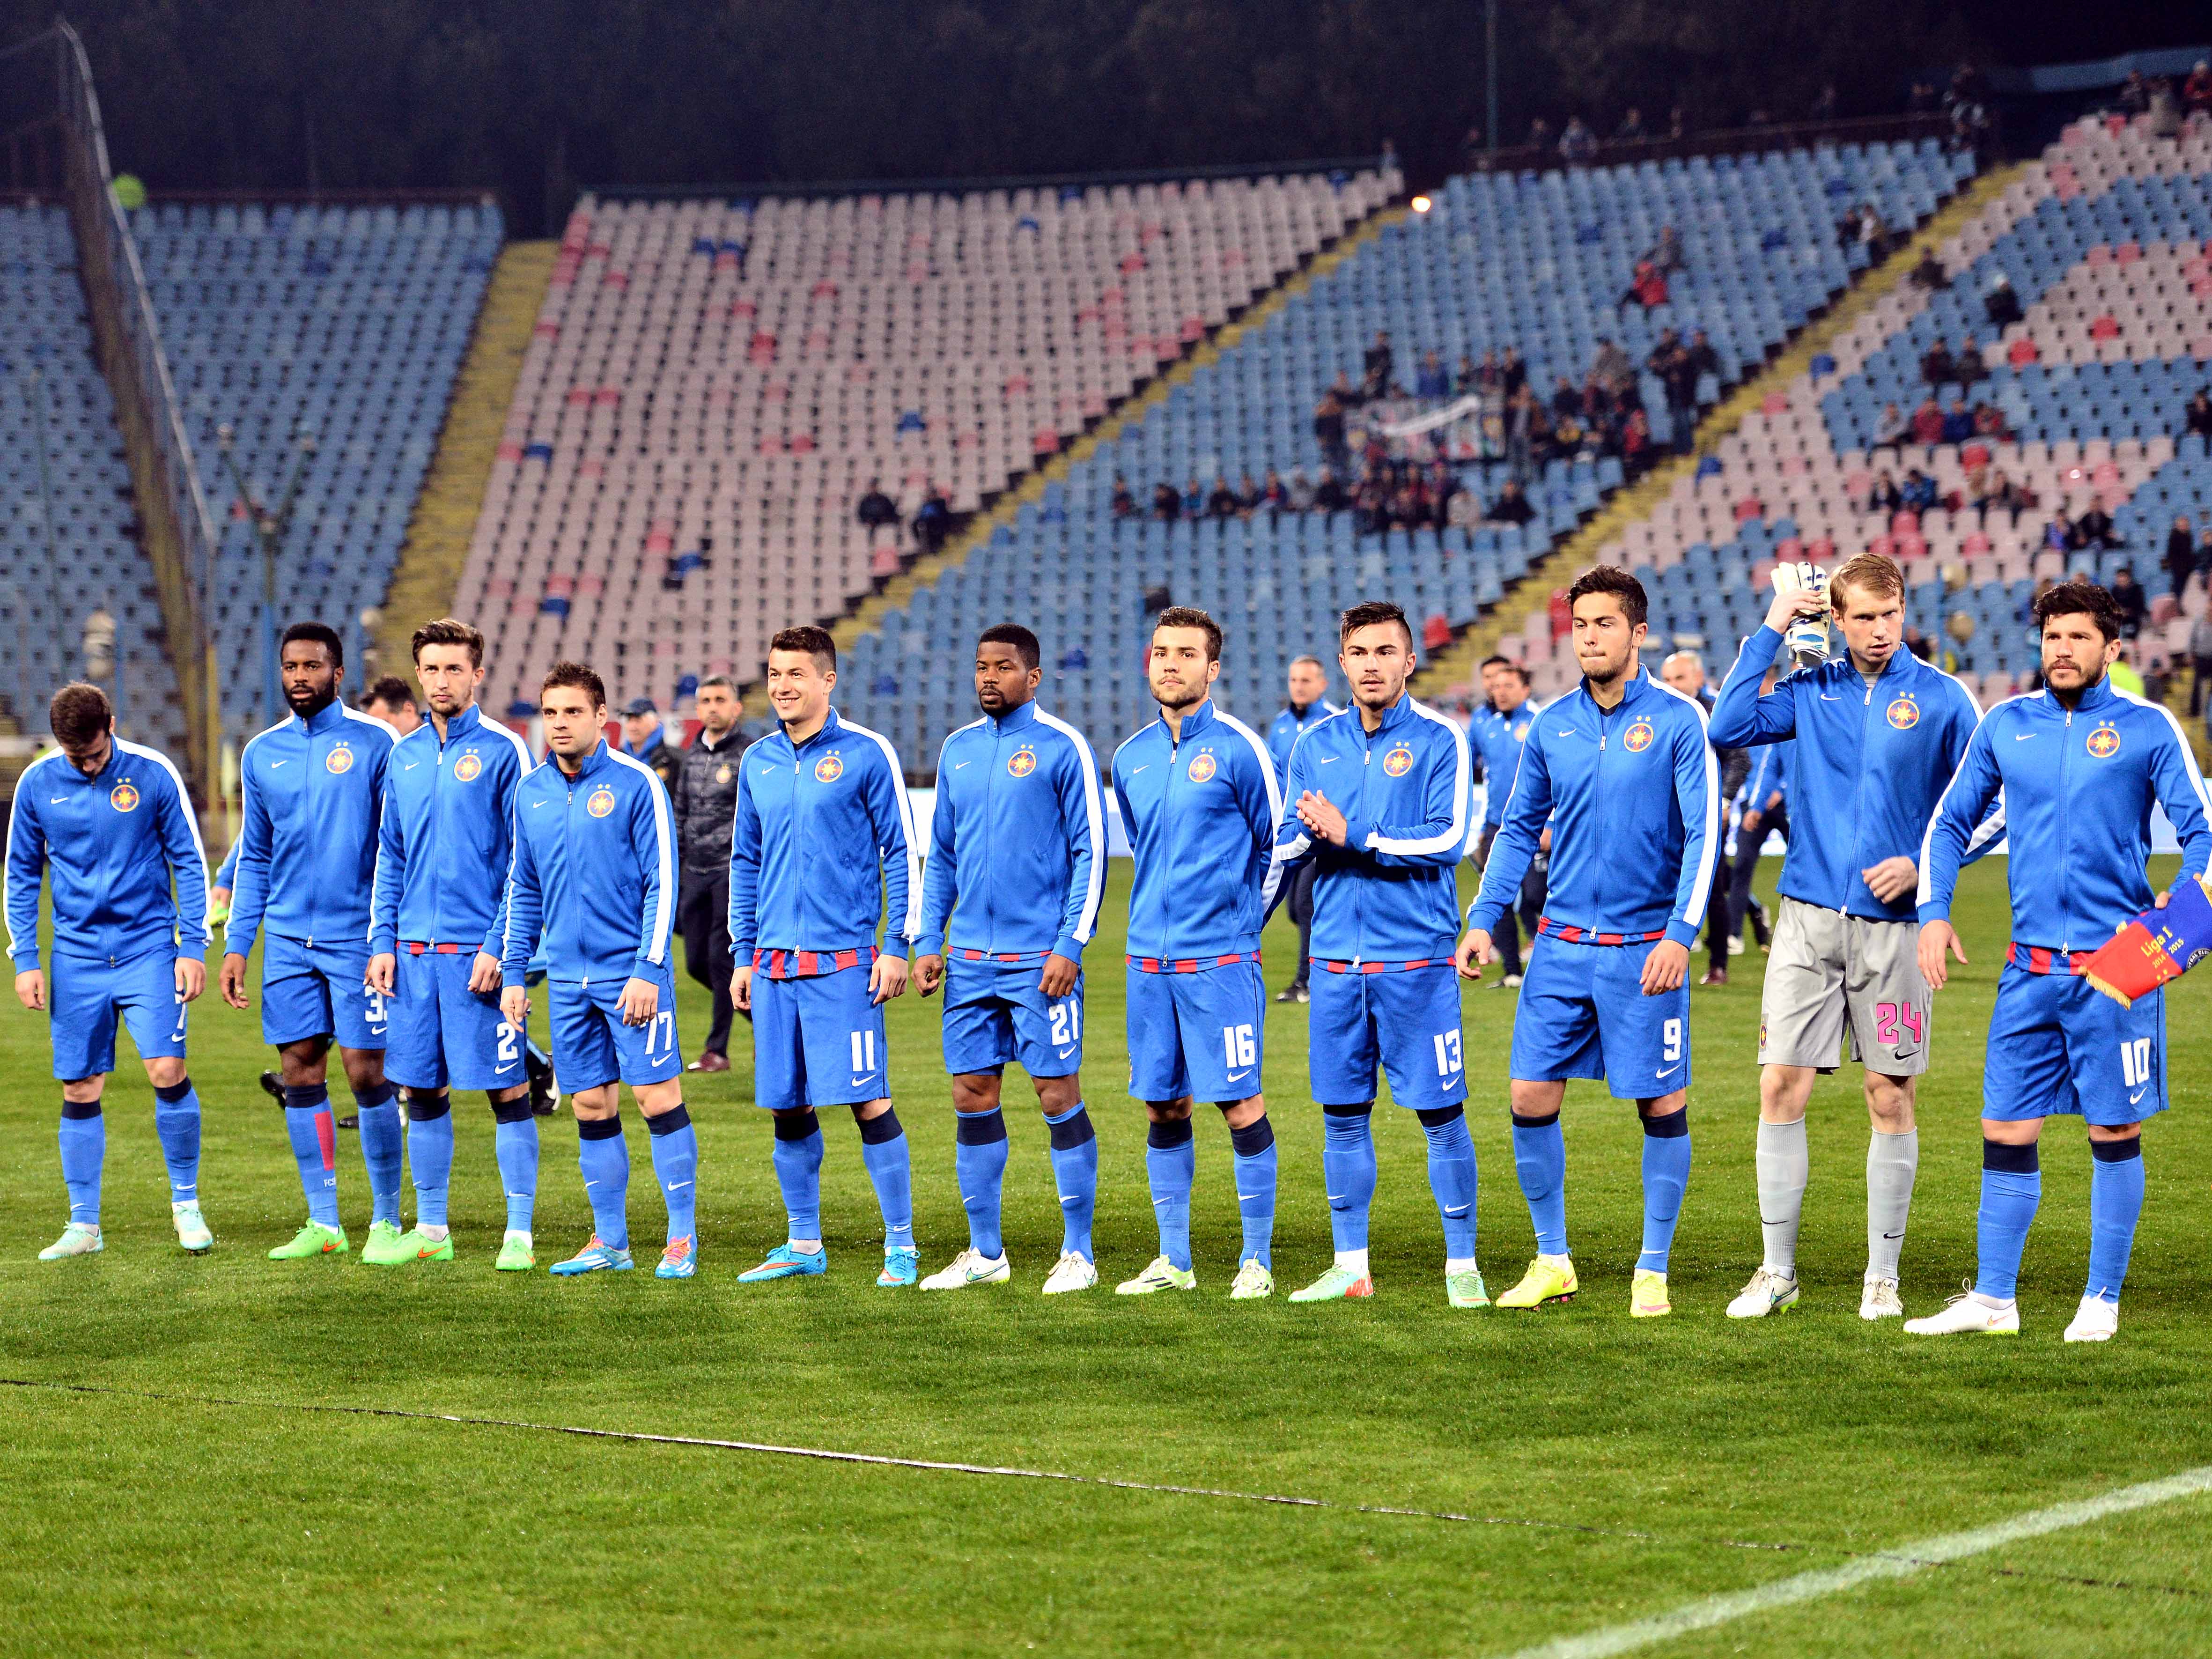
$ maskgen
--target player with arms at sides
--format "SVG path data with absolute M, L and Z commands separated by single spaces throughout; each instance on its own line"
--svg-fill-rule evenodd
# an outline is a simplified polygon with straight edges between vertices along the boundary
M 197 1255 L 212 1247 L 198 1192 L 201 1112 L 186 1068 L 186 1006 L 205 989 L 207 880 L 204 856 L 188 793 L 172 763 L 156 750 L 117 738 L 109 700 L 99 686 L 79 683 L 61 687 L 50 701 L 49 725 L 58 747 L 39 757 L 16 779 L 5 860 L 5 908 L 18 1000 L 31 1012 L 50 1012 L 54 1073 L 63 1085 L 58 1150 L 70 1211 L 63 1235 L 40 1256 L 52 1261 L 103 1250 L 100 1203 L 106 1134 L 101 1101 L 107 1074 L 114 1069 L 117 1020 L 126 1024 L 155 1094 L 155 1122 L 170 1180 L 173 1222 L 180 1247 Z M 53 930 L 52 981 L 39 963 L 40 882 L 52 872 Z
M 1413 700 L 1405 687 L 1418 662 L 1409 623 L 1395 604 L 1371 600 L 1342 613 L 1340 665 L 1351 688 L 1353 708 L 1316 726 L 1296 748 L 1274 851 L 1280 866 L 1310 860 L 1317 868 L 1309 1066 L 1311 1090 L 1323 1113 L 1323 1162 L 1335 1255 L 1330 1268 L 1290 1299 L 1303 1302 L 1372 1297 L 1367 1225 L 1378 1174 L 1371 1125 L 1378 1070 L 1388 1075 L 1393 1101 L 1417 1114 L 1429 1140 L 1429 1177 L 1444 1228 L 1446 1297 L 1457 1309 L 1489 1305 L 1476 1261 L 1476 1157 L 1463 1113 L 1467 1086 L 1453 945 L 1457 922 L 1455 872 L 1470 841 L 1471 760 L 1466 732 L 1455 721 Z
M 1340 710 L 1325 700 L 1326 676 L 1324 666 L 1318 658 L 1304 654 L 1292 660 L 1287 672 L 1287 702 L 1269 724 L 1266 735 L 1271 765 L 1279 781 L 1287 778 L 1292 750 L 1304 732 Z M 1310 1000 L 1309 963 L 1316 866 L 1309 862 L 1292 876 L 1285 877 L 1284 898 L 1299 933 L 1298 957 L 1291 981 L 1276 997 L 1277 1002 L 1304 1003 Z
M 1527 670 L 1501 655 L 1486 659 L 1480 670 L 1487 702 L 1475 710 L 1468 734 L 1486 787 L 1484 815 L 1474 856 L 1478 872 L 1486 866 L 1500 826 L 1518 766 L 1521 750 L 1539 709 L 1530 697 Z M 1526 926 L 1533 940 L 1543 903 L 1547 845 L 1532 860 L 1516 902 L 1501 919 L 1501 931 L 1496 941 L 1503 959 L 1502 988 L 1518 988 L 1524 979 L 1518 927 Z
M 1048 1295 L 1087 1289 L 1097 1283 L 1091 1236 L 1098 1155 L 1080 1079 L 1084 1009 L 1082 952 L 1094 935 L 1103 892 L 1106 852 L 1103 798 L 1094 752 L 1079 731 L 1039 709 L 1033 698 L 1042 677 L 1040 645 L 1029 629 L 1005 623 L 984 630 L 975 648 L 975 678 L 983 718 L 950 734 L 942 750 L 914 972 L 915 988 L 924 997 L 945 986 L 942 1043 L 957 1114 L 956 1172 L 971 1233 L 969 1245 L 947 1268 L 921 1281 L 925 1291 L 1004 1281 L 1010 1275 L 1000 1223 L 1008 1138 L 1000 1107 L 1004 1066 L 1018 1060 L 1030 1074 L 1046 1122 L 1063 1219 L 1062 1250 L 1043 1287 Z
M 370 907 L 386 769 L 396 736 L 390 726 L 338 701 L 343 649 L 336 631 L 318 622 L 289 627 L 280 645 L 279 678 L 292 716 L 250 739 L 240 757 L 243 829 L 219 983 L 225 1002 L 247 1009 L 246 963 L 258 933 L 266 932 L 261 973 L 263 1038 L 277 1049 L 287 1129 L 308 1205 L 308 1219 L 293 1239 L 269 1253 L 276 1261 L 342 1254 L 350 1247 L 339 1219 L 333 1118 L 327 1093 L 328 1051 L 334 1038 L 353 1093 L 374 1209 L 366 1249 L 385 1253 L 398 1246 L 404 1138 L 394 1089 L 384 1073 L 387 1012 L 384 997 L 366 984 Z
M 2178 719 L 2169 709 L 2113 687 L 2108 672 L 2120 653 L 2121 611 L 2103 587 L 2073 580 L 2045 591 L 2033 608 L 2042 637 L 2043 690 L 1999 702 L 1978 726 L 1928 830 L 1920 866 L 1918 964 L 1929 986 L 1940 991 L 1948 974 L 1945 956 L 1968 960 L 1949 918 L 1959 870 L 1992 804 L 2002 797 L 2012 933 L 1989 1025 L 1983 1099 L 1984 1164 L 1978 1220 L 1978 1271 L 1969 1291 L 1904 1328 L 1915 1334 L 2018 1333 L 2016 1286 L 2022 1251 L 2042 1194 L 2038 1141 L 2046 1116 L 2079 1113 L 2086 1121 L 2091 1156 L 2089 1273 L 2065 1341 L 2106 1341 L 2118 1332 L 2118 1301 L 2144 1197 L 2142 1123 L 2168 1106 L 2163 990 L 2150 990 L 2124 1007 L 2083 977 L 2087 957 L 2142 911 L 2169 902 L 2147 880 L 2152 805 L 2162 807 L 2182 846 L 2181 882 L 2202 877 L 2212 858 L 2205 787 Z
M 544 677 L 539 699 L 549 757 L 516 785 L 501 952 L 501 1014 L 515 1033 L 526 1030 L 531 1011 L 526 975 L 543 939 L 554 1065 L 578 1121 L 580 1168 L 594 1219 L 593 1236 L 578 1255 L 550 1268 L 559 1277 L 633 1267 L 626 1206 L 630 1164 L 619 1114 L 620 1084 L 627 1083 L 647 1126 L 653 1165 L 667 1210 L 666 1243 L 655 1277 L 688 1279 L 696 1270 L 696 1198 L 698 1148 L 684 1103 L 670 951 L 677 893 L 673 819 L 665 789 L 653 770 L 605 742 L 605 694 L 601 677 L 585 665 L 560 661 Z
M 769 642 L 766 684 L 781 729 L 753 744 L 743 759 L 732 842 L 729 928 L 733 955 L 732 1000 L 752 1015 L 756 1103 L 773 1115 L 775 1170 L 787 1212 L 788 1238 L 740 1279 L 756 1281 L 826 1273 L 818 1178 L 824 1150 L 817 1109 L 835 1104 L 851 1108 L 885 1229 L 880 1287 L 913 1285 L 919 1272 L 913 1227 L 909 1146 L 890 1097 L 884 1002 L 903 993 L 922 900 L 920 856 L 900 761 L 882 735 L 842 720 L 830 702 L 837 677 L 835 644 L 825 629 L 807 625 L 780 631 Z M 880 950 L 877 930 L 890 917 Z
M 1196 1167 L 1191 1107 L 1196 1098 L 1218 1103 L 1231 1134 L 1243 1243 L 1231 1300 L 1271 1296 L 1277 1153 L 1261 1086 L 1265 994 L 1258 940 L 1275 888 L 1274 836 L 1282 804 L 1265 745 L 1251 729 L 1215 708 L 1209 693 L 1218 674 L 1223 634 L 1206 611 L 1173 605 L 1157 616 L 1147 659 L 1148 685 L 1161 717 L 1123 742 L 1112 760 L 1112 781 L 1135 859 L 1127 938 L 1127 1024 L 1133 1096 L 1145 1103 L 1148 1121 L 1146 1165 L 1159 1236 L 1159 1255 L 1137 1276 L 1116 1287 L 1121 1295 L 1195 1289 L 1188 1216 Z
M 1724 684 L 1711 720 L 1715 742 L 1756 750 L 1741 836 L 1755 843 L 1780 786 L 1766 757 L 1788 744 L 1789 836 L 1763 992 L 1759 1047 L 1761 1103 L 1755 1163 L 1765 1261 L 1727 1310 L 1733 1318 L 1759 1317 L 1792 1306 L 1801 1295 L 1795 1257 L 1809 1164 L 1805 1116 L 1816 1076 L 1834 1071 L 1846 1054 L 1861 1060 L 1871 1132 L 1866 1163 L 1868 1257 L 1860 1313 L 1868 1321 L 1901 1315 L 1897 1278 L 1917 1166 L 1916 1081 L 1930 1063 L 1930 999 L 1916 957 L 1918 928 L 1913 915 L 1919 843 L 1981 716 L 1973 698 L 1958 681 L 1905 649 L 1903 574 L 1890 558 L 1869 552 L 1845 562 L 1820 591 L 1800 588 L 1777 594 L 1763 626 L 1748 638 Z M 1824 664 L 1784 673 L 1765 696 L 1760 690 L 1795 623 L 1829 611 L 1846 648 Z M 1989 825 L 1976 842 L 1985 848 L 1998 826 Z
M 1718 802 L 1717 769 L 1701 706 L 1650 677 L 1639 662 L 1646 635 L 1647 595 L 1629 573 L 1602 564 L 1583 574 L 1569 590 L 1574 643 L 1583 677 L 1580 688 L 1546 706 L 1527 739 L 1507 811 L 1456 956 L 1461 973 L 1474 979 L 1492 953 L 1491 929 L 1505 913 L 1547 821 L 1554 832 L 1547 899 L 1516 1009 L 1510 1059 L 1512 1132 L 1517 1174 L 1534 1224 L 1538 1253 L 1521 1283 L 1497 1298 L 1498 1307 L 1527 1309 L 1574 1296 L 1578 1287 L 1565 1233 L 1565 1148 L 1559 1121 L 1567 1079 L 1605 1079 L 1614 1099 L 1634 1099 L 1644 1126 L 1644 1243 L 1632 1284 L 1631 1314 L 1643 1318 L 1671 1313 L 1665 1273 L 1692 1159 L 1686 1097 L 1692 1077 L 1686 967 L 1711 893 Z
M 416 1226 L 386 1249 L 364 1248 L 362 1261 L 380 1265 L 453 1258 L 447 1214 L 454 1138 L 451 1090 L 485 1091 L 495 1121 L 495 1147 L 508 1213 L 498 1269 L 521 1272 L 534 1265 L 531 1233 L 540 1149 L 524 1069 L 525 1029 L 508 1021 L 500 1007 L 506 881 L 511 860 L 515 787 L 535 766 L 523 741 L 502 725 L 484 719 L 476 702 L 483 678 L 482 633 L 467 623 L 445 617 L 416 629 L 410 647 L 428 718 L 401 738 L 387 768 L 373 901 L 368 983 L 388 1005 L 386 1076 L 407 1091 L 407 1142 L 416 1197 Z

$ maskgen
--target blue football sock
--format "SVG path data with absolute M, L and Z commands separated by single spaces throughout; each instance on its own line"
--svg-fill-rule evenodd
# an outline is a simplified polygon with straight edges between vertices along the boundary
M 629 1249 L 625 1200 L 630 1164 L 619 1115 L 603 1120 L 578 1120 L 580 1167 L 594 1220 L 594 1235 L 602 1243 L 617 1249 Z
M 494 1102 L 495 1157 L 506 1199 L 507 1230 L 526 1232 L 532 1231 L 540 1156 L 539 1132 L 526 1095 L 507 1103 Z
M 1232 1128 L 1233 1171 L 1243 1230 L 1242 1261 L 1255 1261 L 1272 1269 L 1272 1237 L 1276 1207 L 1278 1155 L 1273 1126 L 1264 1112 L 1256 1121 L 1241 1128 Z
M 1063 1215 L 1063 1253 L 1073 1253 L 1092 1261 L 1092 1228 L 1097 1197 L 1098 1157 L 1095 1131 L 1082 1103 L 1059 1116 L 1046 1116 L 1050 1139 L 1050 1158 Z
M 406 1130 L 407 1154 L 416 1193 L 416 1225 L 447 1226 L 449 1190 L 454 1141 L 449 1094 L 442 1091 L 434 1094 L 416 1093 L 410 1097 Z
M 2091 1237 L 2089 1274 L 2085 1294 L 2116 1304 L 2127 1272 L 2134 1237 L 2144 1199 L 2145 1176 L 2140 1134 L 2120 1141 L 2092 1141 L 2093 1164 L 2090 1206 Z
M 284 1088 L 284 1118 L 312 1222 L 332 1227 L 339 1225 L 335 1149 L 335 1126 L 325 1085 Z
M 1644 1205 L 1643 1245 L 1637 1268 L 1665 1273 L 1691 1167 L 1691 1142 L 1686 1106 L 1662 1116 L 1644 1118 L 1643 1178 Z
M 822 1238 L 819 1212 L 819 1173 L 823 1156 L 823 1143 L 816 1113 L 809 1108 L 800 1112 L 774 1115 L 773 1165 L 787 1215 L 787 1237 L 791 1241 L 816 1242 Z
M 668 1216 L 667 1240 L 671 1243 L 694 1237 L 696 1231 L 696 1201 L 698 1154 L 696 1139 L 684 1105 L 681 1103 L 669 1111 L 647 1119 L 653 1169 L 665 1198 Z
M 1565 1156 L 1559 1115 L 1556 1111 L 1540 1117 L 1511 1116 L 1516 1174 L 1529 1209 L 1539 1255 L 1562 1255 L 1569 1254 L 1565 1201 Z
M 911 1172 L 908 1144 L 894 1109 L 888 1109 L 878 1116 L 859 1122 L 864 1165 L 876 1192 L 885 1227 L 885 1249 L 915 1249 L 912 1224 Z
M 97 1228 L 100 1219 L 101 1181 L 106 1136 L 104 1116 L 100 1102 L 72 1103 L 64 1101 L 58 1130 L 60 1163 L 70 1201 L 70 1221 Z
M 1377 1182 L 1377 1163 L 1371 1134 L 1371 1103 L 1365 1107 L 1323 1110 L 1324 1138 L 1322 1160 L 1334 1249 L 1340 1252 L 1367 1249 L 1370 1212 Z
M 171 1185 L 172 1204 L 197 1202 L 201 1134 L 201 1107 L 188 1077 L 174 1085 L 156 1087 L 155 1121 Z
M 1191 1268 L 1189 1214 L 1195 1167 L 1194 1132 L 1188 1118 L 1152 1122 L 1148 1126 L 1146 1160 L 1148 1178 L 1159 1237 L 1159 1251 L 1177 1270 L 1187 1271 Z
M 956 1178 L 968 1218 L 971 1248 L 989 1261 L 1004 1254 L 1001 1231 L 1003 1176 L 1008 1156 L 1008 1139 L 1002 1111 L 995 1107 L 984 1113 L 956 1113 Z
M 397 1088 L 387 1080 L 366 1091 L 355 1091 L 361 1146 L 372 1194 L 372 1221 L 400 1224 L 405 1138 L 396 1100 Z
M 2019 1270 L 2026 1240 L 2040 1201 L 2041 1184 L 2039 1149 L 2035 1144 L 2012 1146 L 1984 1139 L 1981 1195 L 1978 1215 L 1978 1273 L 1974 1290 L 1979 1295 L 2002 1303 L 2015 1297 Z
M 1474 1260 L 1476 1251 L 1477 1158 L 1463 1109 L 1456 1106 L 1419 1113 L 1428 1140 L 1430 1182 L 1441 1216 L 1447 1261 Z

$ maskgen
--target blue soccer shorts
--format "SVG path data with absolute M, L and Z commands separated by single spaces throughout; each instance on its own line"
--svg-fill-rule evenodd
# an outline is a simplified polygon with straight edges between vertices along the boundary
M 368 988 L 365 979 L 369 951 L 367 942 L 307 942 L 264 933 L 262 968 L 262 1023 L 264 1042 L 277 1047 L 318 1036 L 333 1036 L 341 1047 L 363 1050 L 383 1049 L 386 1043 L 387 1010 L 386 997 Z
M 1547 934 L 1535 940 L 1528 957 L 1514 1024 L 1509 1075 L 1519 1080 L 1603 1079 L 1616 1100 L 1658 1099 L 1688 1086 L 1692 1081 L 1688 979 L 1673 993 L 1646 997 L 1640 988 L 1644 963 L 1656 942 L 1635 941 L 1620 945 L 1568 943 Z
M 672 975 L 665 965 L 653 973 L 635 975 L 659 988 L 658 1012 L 642 1024 L 625 1024 L 619 1002 L 628 980 L 611 975 L 586 983 L 548 980 L 552 1063 L 562 1090 L 572 1093 L 620 1081 L 635 1087 L 665 1082 L 682 1076 L 684 1066 L 676 1025 L 676 995 Z
M 115 1066 L 115 1042 L 118 1017 L 126 1026 L 142 1060 L 185 1055 L 187 1007 L 175 990 L 173 948 L 163 946 L 111 965 L 106 961 L 52 953 L 48 992 L 54 1073 L 62 1081 L 75 1081 L 113 1072 Z
M 1187 972 L 1145 972 L 1131 965 L 1127 973 L 1127 1024 L 1131 1066 L 1129 1094 L 1152 1103 L 1188 1098 L 1203 1102 L 1233 1103 L 1260 1094 L 1267 990 L 1256 958 Z
M 889 1097 L 885 1015 L 871 994 L 872 963 L 864 960 L 826 974 L 776 979 L 757 969 L 751 981 L 756 1105 L 771 1110 L 864 1103 Z
M 2087 978 L 2064 974 L 2037 974 L 2013 961 L 2003 969 L 1990 1018 L 1984 1073 L 1983 1116 L 2011 1122 L 2058 1115 L 2081 1115 L 2089 1125 L 2113 1127 L 2140 1121 L 2167 1109 L 2163 990 L 2136 998 L 2128 1008 L 2095 989 Z
M 385 1066 L 388 1079 L 402 1086 L 421 1090 L 500 1091 L 524 1085 L 523 1034 L 507 1022 L 499 1008 L 499 989 L 481 995 L 468 989 L 477 949 L 416 954 L 404 943 L 398 949 L 393 994 L 390 999 Z
M 1006 1063 L 1018 1062 L 1031 1078 L 1060 1077 L 1080 1070 L 1085 982 L 1079 974 L 1071 992 L 1059 1000 L 1047 1000 L 1039 985 L 1045 959 L 1042 954 L 1012 961 L 992 956 L 974 960 L 948 951 L 941 1038 L 946 1070 L 954 1076 L 1002 1073 Z
M 1339 971 L 1316 962 L 1310 978 L 1309 1067 L 1313 1097 L 1324 1107 L 1356 1105 L 1375 1100 L 1378 1067 L 1388 1077 L 1393 1102 L 1408 1109 L 1428 1110 L 1463 1104 L 1467 1097 L 1458 978 L 1451 962 L 1444 960 L 1425 967 L 1392 971 Z

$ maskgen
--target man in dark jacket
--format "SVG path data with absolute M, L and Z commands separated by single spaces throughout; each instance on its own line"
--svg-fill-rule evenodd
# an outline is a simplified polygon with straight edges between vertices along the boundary
M 679 891 L 677 920 L 684 939 L 688 972 L 709 990 L 714 1016 L 702 1055 L 689 1069 L 702 1072 L 727 1071 L 732 960 L 728 933 L 728 871 L 739 763 L 745 744 L 735 728 L 741 708 L 729 678 L 715 674 L 701 683 L 696 708 L 702 726 L 696 741 L 683 751 L 671 796 L 679 850 Z
M 640 696 L 632 700 L 623 710 L 622 752 L 653 770 L 672 793 L 681 762 L 678 750 L 666 741 L 666 732 L 659 716 L 656 703 L 649 697 Z

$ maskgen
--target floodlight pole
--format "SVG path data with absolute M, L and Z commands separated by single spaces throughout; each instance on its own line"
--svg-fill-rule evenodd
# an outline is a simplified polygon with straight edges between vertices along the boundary
M 298 490 L 306 469 L 317 448 L 313 433 L 295 428 L 295 454 L 291 474 L 274 510 L 256 501 L 234 459 L 234 428 L 227 422 L 218 428 L 218 448 L 238 500 L 253 529 L 262 561 L 264 596 L 263 617 L 264 678 L 263 702 L 264 721 L 274 725 L 286 707 L 278 672 L 276 556 L 289 525 Z
M 46 571 L 53 639 L 60 653 L 59 666 L 64 678 L 67 673 L 67 648 L 64 644 L 65 623 L 61 584 L 59 580 L 61 556 L 58 547 L 55 504 L 50 468 L 47 405 L 42 370 L 34 362 L 28 374 L 26 395 L 32 406 L 33 428 L 37 434 L 38 467 L 43 523 L 47 555 Z

